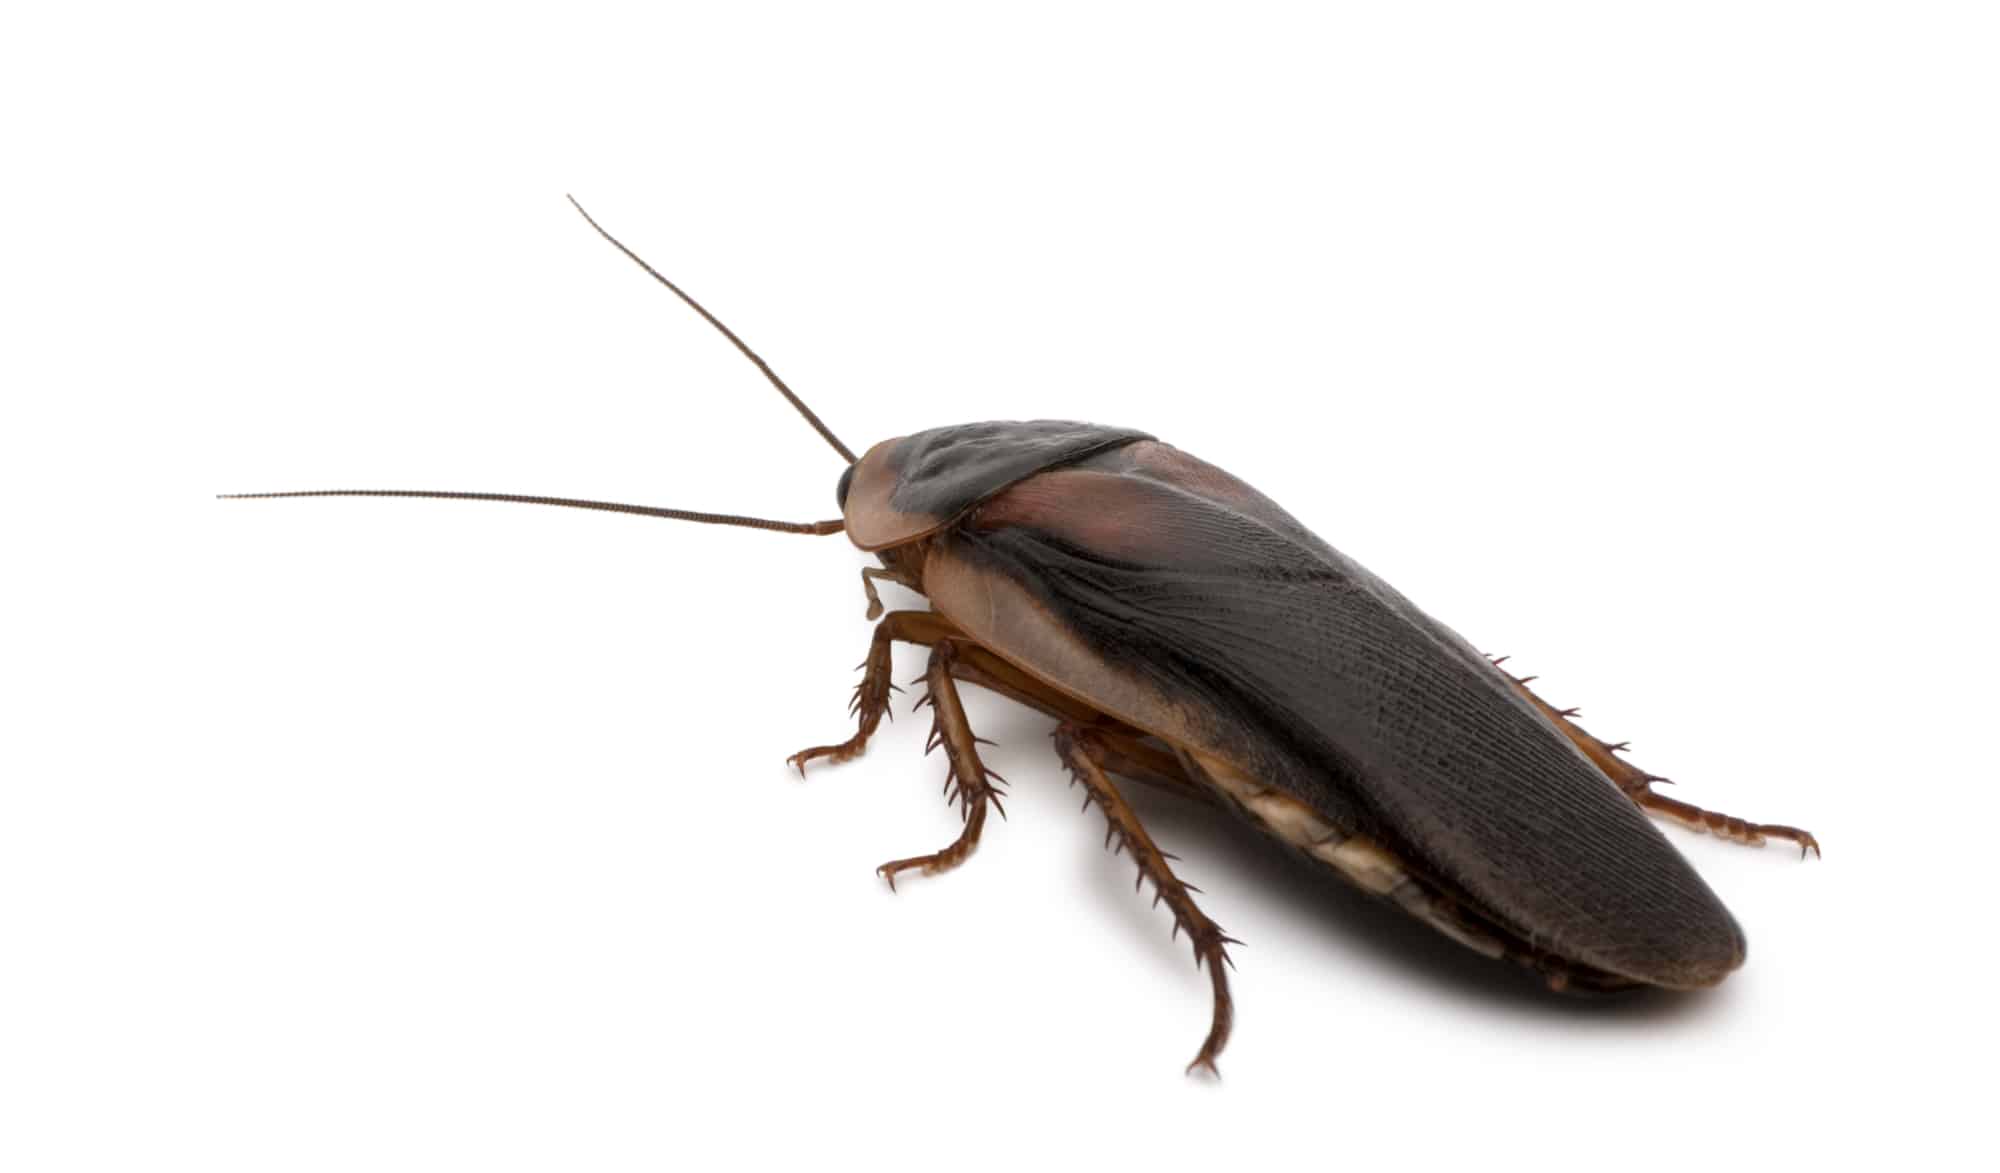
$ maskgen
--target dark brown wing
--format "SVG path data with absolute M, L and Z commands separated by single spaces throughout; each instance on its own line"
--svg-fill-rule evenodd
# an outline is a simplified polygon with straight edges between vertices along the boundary
M 939 543 L 938 607 L 1054 683 L 1087 696 L 1123 679 L 1125 717 L 1154 732 L 1207 748 L 1306 801 L 1335 823 L 1382 840 L 1541 949 L 1645 982 L 1680 987 L 1713 984 L 1743 960 L 1744 937 L 1721 902 L 1659 831 L 1467 642 L 1236 478 L 1159 442 L 1142 440 L 1027 478 L 988 501 Z M 1079 666 L 1078 642 L 1101 660 L 1109 672 Z M 1011 585 L 997 590 L 967 584 L 1001 578 Z

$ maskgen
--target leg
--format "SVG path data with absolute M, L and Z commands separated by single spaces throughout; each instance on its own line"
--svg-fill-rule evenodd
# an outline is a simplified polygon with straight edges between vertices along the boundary
M 1192 889 L 1173 875 L 1166 856 L 1153 842 L 1136 815 L 1100 767 L 1106 751 L 1096 732 L 1067 722 L 1055 730 L 1056 747 L 1066 766 L 1107 818 L 1107 844 L 1115 838 L 1119 849 L 1129 851 L 1139 868 L 1139 880 L 1152 879 L 1156 888 L 1155 904 L 1165 900 L 1175 917 L 1175 933 L 1188 931 L 1198 968 L 1205 964 L 1209 971 L 1214 995 L 1211 1028 L 1189 1070 L 1202 1066 L 1215 1073 L 1215 1059 L 1226 1043 L 1234 1015 L 1225 970 L 1227 944 L 1238 943 L 1224 934 L 1193 902 Z
M 1657 794 L 1648 789 L 1635 797 L 1635 801 L 1648 812 L 1668 819 L 1699 832 L 1707 832 L 1732 841 L 1760 847 L 1770 838 L 1783 839 L 1800 846 L 1802 860 L 1808 851 L 1817 857 L 1822 853 L 1816 838 L 1806 830 L 1786 825 L 1749 823 L 1742 819 L 1712 811 Z
M 877 567 L 868 567 L 860 572 L 868 605 L 865 616 L 866 620 L 873 621 L 882 616 L 884 609 L 876 589 L 874 580 L 881 579 L 914 588 L 915 585 L 895 570 Z
M 1170 748 L 1148 740 L 1138 731 L 1114 720 L 1056 690 L 976 644 L 960 643 L 950 672 L 957 679 L 980 686 L 1061 721 L 1091 728 L 1100 752 L 1099 762 L 1103 770 L 1212 805 L 1221 806 L 1210 786 L 1191 777 Z
M 1024 672 L 979 645 L 957 639 L 949 670 L 954 678 L 983 687 L 1058 719 L 1092 727 L 1106 752 L 1104 769 L 1215 806 L 1218 802 L 1208 787 L 1189 777 L 1169 749 L 1145 741 L 1137 731 L 1113 721 Z M 807 763 L 824 757 L 840 763 L 859 755 L 884 715 L 889 715 L 889 694 L 897 689 L 890 680 L 891 645 L 898 641 L 930 646 L 960 634 L 954 626 L 934 612 L 906 611 L 890 613 L 877 627 L 864 667 L 866 671 L 849 708 L 858 715 L 858 732 L 845 743 L 802 750 L 787 760 L 803 774 Z M 869 569 L 862 573 L 901 582 L 894 572 Z
M 898 689 L 892 682 L 891 644 L 896 641 L 930 644 L 957 632 L 950 623 L 932 612 L 900 611 L 888 615 L 875 628 L 868 655 L 861 666 L 864 670 L 863 680 L 856 688 L 849 708 L 858 718 L 857 732 L 844 743 L 805 749 L 787 759 L 803 776 L 807 762 L 828 757 L 837 764 L 860 754 L 889 708 L 890 693 Z
M 896 874 L 913 869 L 933 875 L 960 865 L 972 852 L 979 841 L 989 803 L 1004 816 L 995 782 L 1004 781 L 983 766 L 977 751 L 978 740 L 971 731 L 951 673 L 956 644 L 948 640 L 935 644 L 926 673 L 929 692 L 918 704 L 929 703 L 935 716 L 927 750 L 943 746 L 949 763 L 946 785 L 947 799 L 956 798 L 966 823 L 957 840 L 938 852 L 884 863 L 877 870 L 894 890 Z
M 1802 859 L 1808 850 L 1819 856 L 1821 847 L 1809 832 L 1787 825 L 1751 823 L 1736 817 L 1714 812 L 1654 793 L 1653 783 L 1672 781 L 1646 772 L 1618 756 L 1626 749 L 1626 743 L 1607 744 L 1589 733 L 1574 720 L 1579 709 L 1556 710 L 1526 686 L 1534 677 L 1517 678 L 1507 674 L 1515 689 L 1570 738 L 1572 742 L 1642 809 L 1694 829 L 1747 845 L 1762 846 L 1769 839 L 1783 839 L 1800 846 Z M 1506 656 L 1494 661 L 1497 666 Z

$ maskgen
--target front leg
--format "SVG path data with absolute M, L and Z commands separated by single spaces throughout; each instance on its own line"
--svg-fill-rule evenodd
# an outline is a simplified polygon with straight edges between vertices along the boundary
M 914 589 L 918 586 L 894 569 L 879 567 L 867 567 L 860 571 L 865 594 L 868 602 L 865 618 L 871 622 L 882 616 L 884 609 L 875 585 L 875 579 L 881 579 Z
M 941 616 L 929 611 L 898 611 L 885 616 L 875 628 L 868 654 L 861 666 L 864 675 L 849 705 L 858 722 L 855 734 L 840 744 L 808 748 L 792 755 L 786 760 L 804 776 L 806 763 L 825 757 L 838 764 L 859 755 L 889 709 L 890 692 L 900 690 L 892 683 L 892 643 L 899 641 L 931 645 L 957 634 L 957 629 Z

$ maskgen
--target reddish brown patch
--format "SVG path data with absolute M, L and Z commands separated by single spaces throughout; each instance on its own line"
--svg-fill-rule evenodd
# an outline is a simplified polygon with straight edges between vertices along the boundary
M 1182 487 L 1205 499 L 1255 515 L 1264 507 L 1276 508 L 1264 495 L 1232 474 L 1169 445 L 1156 441 L 1141 441 L 1127 447 L 1134 468 L 1158 480 Z
M 1151 481 L 1118 473 L 1079 469 L 1057 469 L 1021 481 L 979 508 L 969 523 L 977 531 L 1019 526 L 1042 531 L 1100 555 L 1134 561 L 1160 561 L 1171 551 L 1176 530 L 1173 494 Z

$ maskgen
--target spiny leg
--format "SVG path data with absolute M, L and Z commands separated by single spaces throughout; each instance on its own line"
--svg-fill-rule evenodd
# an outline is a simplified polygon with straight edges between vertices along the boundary
M 1129 851 L 1139 868 L 1139 884 L 1150 878 L 1156 886 L 1155 905 L 1164 900 L 1174 915 L 1176 936 L 1182 930 L 1188 931 L 1198 968 L 1207 965 L 1214 995 L 1211 1028 L 1188 1071 L 1202 1066 L 1217 1075 L 1215 1060 L 1227 1042 L 1233 1019 L 1233 1007 L 1225 972 L 1227 944 L 1241 944 L 1228 936 L 1196 906 L 1191 888 L 1172 874 L 1167 855 L 1156 846 L 1134 812 L 1103 771 L 1106 748 L 1094 731 L 1067 721 L 1054 732 L 1056 748 L 1076 782 L 1080 782 L 1107 818 L 1107 846 L 1115 841 L 1118 849 Z
M 1142 734 L 1077 701 L 970 641 L 953 625 L 934 612 L 908 611 L 891 613 L 877 626 L 867 659 L 859 667 L 866 670 L 849 708 L 859 716 L 857 734 L 839 745 L 817 747 L 792 755 L 787 761 L 803 772 L 804 763 L 824 757 L 843 762 L 859 754 L 885 714 L 891 716 L 889 693 L 900 690 L 890 680 L 890 645 L 897 641 L 930 646 L 947 639 L 955 642 L 950 671 L 955 679 L 982 687 L 1056 718 L 1088 725 L 1099 734 L 1108 754 L 1106 770 L 1213 805 L 1217 801 L 1208 788 L 1189 777 L 1168 748 L 1146 741 Z M 871 569 L 863 572 L 892 581 L 901 581 L 896 572 Z
M 942 745 L 949 763 L 945 787 L 948 800 L 957 799 L 965 823 L 959 836 L 948 846 L 931 854 L 891 861 L 876 869 L 893 888 L 897 874 L 914 868 L 925 874 L 935 874 L 958 866 L 974 851 L 983 828 L 988 804 L 1005 815 L 995 783 L 1005 781 L 984 766 L 977 751 L 979 740 L 972 732 L 952 675 L 956 646 L 948 639 L 934 645 L 925 677 L 929 692 L 918 704 L 929 704 L 933 711 L 933 724 L 925 753 Z
M 1214 806 L 1222 805 L 1209 786 L 1191 777 L 1170 748 L 1150 740 L 1136 729 L 1115 720 L 1053 688 L 975 643 L 955 641 L 957 654 L 950 669 L 955 679 L 980 686 L 1059 720 L 1090 728 L 1096 739 L 1100 764 L 1105 771 Z
M 1526 686 L 1537 677 L 1515 677 L 1501 669 L 1516 690 L 1570 738 L 1575 745 L 1642 809 L 1699 831 L 1747 845 L 1762 846 L 1770 839 L 1783 839 L 1800 846 L 1802 859 L 1808 851 L 1817 856 L 1821 854 L 1816 838 L 1805 830 L 1788 825 L 1752 823 L 1740 818 L 1712 811 L 1655 793 L 1652 784 L 1672 781 L 1646 772 L 1618 755 L 1627 750 L 1627 742 L 1608 744 L 1586 731 L 1575 719 L 1580 709 L 1555 709 Z M 1496 668 L 1509 657 L 1502 656 L 1493 661 Z
M 1655 793 L 1649 789 L 1633 798 L 1639 805 L 1650 813 L 1669 819 L 1695 830 L 1709 833 L 1736 842 L 1759 846 L 1773 838 L 1786 840 L 1800 846 L 1802 860 L 1809 850 L 1814 856 L 1821 856 L 1821 847 L 1810 832 L 1788 825 L 1751 823 L 1740 818 L 1709 810 Z
M 1211 783 L 1190 773 L 1174 750 L 1126 726 L 1118 724 L 1095 724 L 1090 729 L 1099 752 L 1098 763 L 1106 773 L 1135 781 L 1220 810 L 1230 809 Z
M 857 732 L 843 743 L 810 748 L 791 755 L 786 761 L 804 775 L 806 763 L 825 757 L 838 764 L 859 755 L 889 709 L 891 691 L 900 691 L 892 681 L 892 644 L 896 641 L 931 644 L 957 633 L 955 628 L 942 617 L 927 611 L 899 611 L 888 615 L 875 627 L 868 655 L 860 666 L 865 672 L 850 704 L 850 711 L 857 716 Z

